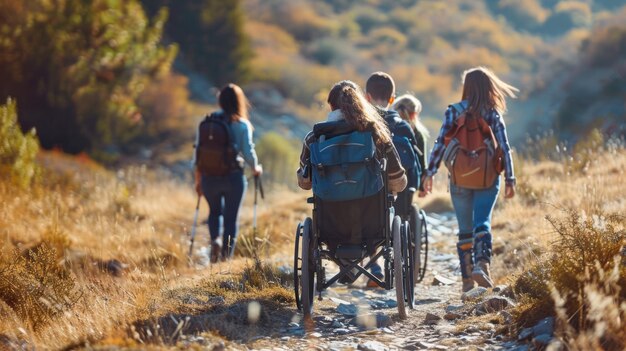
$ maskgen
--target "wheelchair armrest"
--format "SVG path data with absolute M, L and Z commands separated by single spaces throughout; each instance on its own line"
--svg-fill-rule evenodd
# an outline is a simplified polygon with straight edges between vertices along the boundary
M 314 202 L 314 197 L 308 197 L 307 199 L 307 203 L 309 204 L 313 204 Z

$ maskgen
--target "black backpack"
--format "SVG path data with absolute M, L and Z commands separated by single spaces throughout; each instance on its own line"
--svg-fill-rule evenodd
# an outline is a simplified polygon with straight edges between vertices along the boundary
M 222 113 L 213 113 L 208 116 L 200 123 L 198 131 L 198 145 L 196 145 L 196 164 L 201 174 L 207 176 L 223 176 L 228 174 L 237 169 L 243 169 L 238 156 L 238 149 L 233 136 L 230 126 L 230 122 L 225 121 L 227 117 Z

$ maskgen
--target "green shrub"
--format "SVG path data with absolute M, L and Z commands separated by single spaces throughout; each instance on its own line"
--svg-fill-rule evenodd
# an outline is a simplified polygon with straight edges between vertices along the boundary
M 264 168 L 264 174 L 269 181 L 282 184 L 296 184 L 295 179 L 295 165 L 297 165 L 301 147 L 300 143 L 292 140 L 287 139 L 276 132 L 268 132 L 262 136 L 256 146 L 257 151 Z
M 25 134 L 22 131 L 17 121 L 17 107 L 15 101 L 8 99 L 6 104 L 0 106 L 0 177 L 10 177 L 10 180 L 21 187 L 25 187 L 30 184 L 37 171 L 37 167 L 35 163 L 35 158 L 39 150 L 39 146 L 34 129 Z

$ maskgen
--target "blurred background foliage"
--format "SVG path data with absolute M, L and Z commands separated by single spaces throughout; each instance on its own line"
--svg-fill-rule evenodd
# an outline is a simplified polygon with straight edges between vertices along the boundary
M 59 148 L 71 153 L 86 151 L 100 160 L 113 161 L 125 155 L 142 155 L 155 159 L 165 150 L 181 150 L 180 154 L 190 155 L 195 125 L 204 113 L 216 108 L 215 93 L 226 81 L 241 84 L 253 103 L 252 119 L 258 138 L 270 131 L 277 132 L 258 145 L 290 145 L 293 140 L 301 139 L 312 124 L 325 118 L 327 111 L 325 98 L 333 82 L 349 78 L 362 85 L 371 72 L 381 70 L 391 73 L 396 81 L 398 93 L 411 92 L 423 101 L 425 123 L 435 135 L 444 108 L 460 96 L 460 73 L 472 66 L 485 64 L 507 81 L 521 88 L 520 99 L 512 103 L 506 118 L 514 144 L 547 130 L 555 130 L 557 137 L 574 142 L 593 127 L 607 134 L 624 134 L 625 108 L 626 7 L 622 0 L 456 0 L 452 1 L 410 0 L 239 0 L 226 2 L 217 0 L 30 0 L 0 0 L 0 99 L 16 98 L 19 108 L 19 121 L 24 131 L 35 127 L 43 148 Z

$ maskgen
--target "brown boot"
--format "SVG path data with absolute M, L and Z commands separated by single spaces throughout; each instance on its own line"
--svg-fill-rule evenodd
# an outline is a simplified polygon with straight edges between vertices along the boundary
M 472 274 L 472 278 L 480 287 L 491 288 L 495 286 L 490 276 L 490 268 L 489 270 L 490 263 L 484 260 L 479 260 L 475 265 Z
M 463 278 L 462 281 L 462 292 L 466 292 L 473 289 L 475 287 L 475 283 L 473 279 L 471 278 Z
M 466 292 L 474 288 L 475 284 L 473 279 L 471 278 L 474 265 L 473 263 L 472 250 L 473 252 L 472 233 L 468 234 L 459 234 L 459 241 L 457 244 L 457 251 L 459 256 L 460 262 L 460 266 L 462 278 L 462 292 Z
M 210 263 L 217 263 L 220 258 L 222 249 L 222 242 L 221 237 L 211 241 Z

